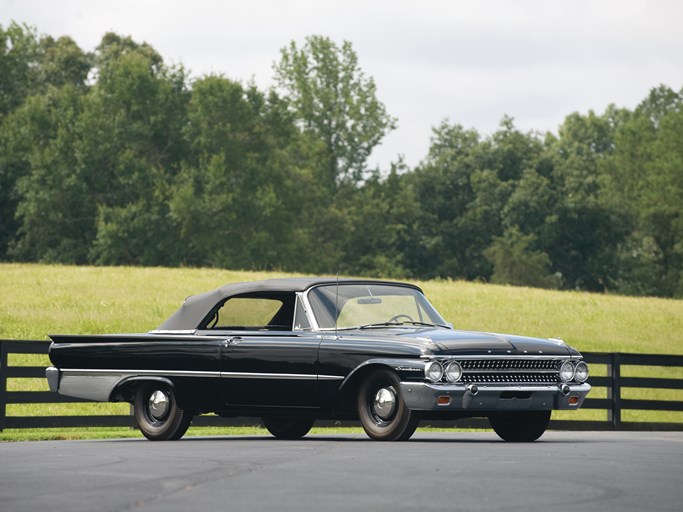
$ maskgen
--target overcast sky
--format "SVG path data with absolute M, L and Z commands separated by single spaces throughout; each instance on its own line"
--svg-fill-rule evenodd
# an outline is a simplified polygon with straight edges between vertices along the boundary
M 556 132 L 565 116 L 573 112 L 603 111 L 609 103 L 633 109 L 654 86 L 663 83 L 678 91 L 683 85 L 683 0 L 568 0 L 373 1 L 275 0 L 219 1 L 191 0 L 0 0 L 0 25 L 7 26 L 12 20 L 32 25 L 42 34 L 71 36 L 85 51 L 92 51 L 107 30 L 149 43 L 170 63 L 182 63 L 196 77 L 212 72 L 245 82 L 253 78 L 262 89 L 272 85 L 272 62 L 278 59 L 280 49 L 294 39 L 300 44 L 308 34 L 326 35 L 337 42 L 349 40 L 357 52 L 362 70 L 376 80 L 378 97 L 398 120 L 398 127 L 373 154 L 370 161 L 384 169 L 402 153 L 411 167 L 426 157 L 432 127 L 446 119 L 488 135 L 496 130 L 504 113 L 514 118 L 518 129 Z

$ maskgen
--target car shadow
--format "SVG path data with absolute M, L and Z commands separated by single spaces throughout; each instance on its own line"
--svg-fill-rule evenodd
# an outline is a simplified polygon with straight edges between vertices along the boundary
M 522 444 L 528 445 L 541 443 L 568 444 L 602 442 L 594 439 L 578 439 L 574 437 L 570 439 L 542 438 L 531 443 L 508 443 L 496 437 L 486 438 L 469 436 L 461 433 L 453 437 L 440 436 L 436 437 L 414 437 L 406 441 L 376 441 L 361 435 L 322 436 L 314 435 L 295 440 L 278 439 L 268 435 L 260 436 L 236 436 L 228 435 L 185 437 L 176 442 L 181 443 L 192 443 L 221 442 L 240 443 L 257 441 L 265 443 L 308 443 L 323 442 L 346 443 L 370 443 L 393 444 L 413 443 L 430 444 Z M 134 438 L 104 440 L 119 443 L 132 443 L 147 442 L 147 439 Z M 481 436 L 481 432 L 472 435 Z

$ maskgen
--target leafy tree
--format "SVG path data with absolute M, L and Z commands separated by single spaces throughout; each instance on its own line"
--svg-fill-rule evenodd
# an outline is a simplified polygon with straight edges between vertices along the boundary
M 20 199 L 15 213 L 20 223 L 10 247 L 10 254 L 17 259 L 67 263 L 87 263 L 87 251 L 93 235 L 93 220 L 89 212 L 93 205 L 82 169 L 78 164 L 75 148 L 81 134 L 78 129 L 78 119 L 83 109 L 82 98 L 75 88 L 69 85 L 59 89 L 55 89 L 44 95 L 30 98 L 14 115 L 13 124 L 31 143 L 24 157 L 31 171 L 17 179 L 17 189 Z
M 39 36 L 34 28 L 12 22 L 5 30 L 0 24 L 0 120 L 23 103 L 29 96 L 44 93 L 48 86 L 59 87 L 68 84 L 84 87 L 87 76 L 91 67 L 90 56 L 83 52 L 71 38 L 64 36 L 56 40 L 49 36 Z
M 274 65 L 275 80 L 290 101 L 297 120 L 303 130 L 323 142 L 327 150 L 325 166 L 321 171 L 323 182 L 330 189 L 343 182 L 357 183 L 362 179 L 368 157 L 387 132 L 395 128 L 395 119 L 388 115 L 384 105 L 376 98 L 376 87 L 373 79 L 365 76 L 358 64 L 358 58 L 350 43 L 346 41 L 340 47 L 327 37 L 310 35 L 300 49 L 294 41 L 281 50 L 281 60 Z
M 613 121 L 619 117 L 608 113 L 601 117 L 591 112 L 585 117 L 577 113 L 567 116 L 559 131 L 559 138 L 549 137 L 546 142 L 546 157 L 552 161 L 553 168 L 551 184 L 556 202 L 547 215 L 537 245 L 550 256 L 553 270 L 561 275 L 563 288 L 603 291 L 613 285 L 618 271 L 615 248 L 623 241 L 628 231 L 621 211 L 615 207 L 608 194 L 604 163 L 614 149 L 613 137 L 616 125 Z
M 0 120 L 10 112 L 19 107 L 32 90 L 34 80 L 34 71 L 39 59 L 39 39 L 34 29 L 12 22 L 4 29 L 0 24 Z
M 546 253 L 531 249 L 536 237 L 532 235 L 524 235 L 516 226 L 505 231 L 503 236 L 494 238 L 492 244 L 483 253 L 493 266 L 494 270 L 490 281 L 494 283 L 547 288 L 557 288 L 558 278 L 549 272 L 551 261 Z
M 183 147 L 180 133 L 184 118 L 184 74 L 182 70 L 169 70 L 161 65 L 144 46 L 137 52 L 132 42 L 125 38 L 126 51 L 116 52 L 111 50 L 121 38 L 108 34 L 99 50 L 96 56 L 99 67 L 98 82 L 90 88 L 83 87 L 85 65 L 81 55 L 68 40 L 45 43 L 47 50 L 63 50 L 64 62 L 73 64 L 44 69 L 43 92 L 30 98 L 18 112 L 16 122 L 32 142 L 25 154 L 28 172 L 17 180 L 19 196 L 16 212 L 20 224 L 10 253 L 21 259 L 83 263 L 93 261 L 102 263 L 169 264 L 178 260 L 168 251 L 169 240 L 174 240 L 168 218 L 167 194 L 169 181 L 175 173 Z
M 516 181 L 520 179 L 524 171 L 536 168 L 542 149 L 542 142 L 535 133 L 523 133 L 514 127 L 514 119 L 505 115 L 501 120 L 499 129 L 491 136 L 487 150 L 486 167 L 495 171 L 498 178 L 504 182 Z
M 428 156 L 406 179 L 410 184 L 417 202 L 421 210 L 415 235 L 413 246 L 408 248 L 406 256 L 407 266 L 413 274 L 425 277 L 464 277 L 467 272 L 467 250 L 470 245 L 458 219 L 462 218 L 474 196 L 471 181 L 472 176 L 480 166 L 480 137 L 476 130 L 466 130 L 460 125 L 451 125 L 446 120 L 433 130 Z
M 74 128 L 63 125 L 74 120 L 72 108 L 78 103 L 77 92 L 72 90 L 54 91 L 67 85 L 83 89 L 90 65 L 87 57 L 70 38 L 64 37 L 55 40 L 47 36 L 39 37 L 33 28 L 12 23 L 5 30 L 0 25 L 0 149 L 0 246 L 0 258 L 5 257 L 10 243 L 19 234 L 25 239 L 27 227 L 20 229 L 21 224 L 17 216 L 25 217 L 29 214 L 26 206 L 18 212 L 21 194 L 20 188 L 31 195 L 35 192 L 26 188 L 26 184 L 33 181 L 29 176 L 34 169 L 44 182 L 54 182 L 45 166 L 50 161 L 57 167 L 65 164 L 58 159 L 72 160 L 65 154 L 47 154 L 56 150 L 47 147 L 69 138 L 65 134 Z M 17 248 L 12 251 L 14 255 L 22 254 L 25 258 L 32 252 Z M 56 112 L 62 108 L 66 109 L 62 121 Z
M 292 160 L 289 145 L 296 134 L 290 121 L 288 130 L 286 107 L 274 93 L 267 98 L 252 85 L 245 89 L 241 84 L 216 76 L 208 76 L 194 83 L 188 110 L 188 125 L 184 132 L 190 146 L 194 148 L 193 157 L 184 161 L 183 169 L 176 182 L 171 203 L 171 212 L 180 229 L 181 240 L 188 249 L 186 260 L 193 264 L 204 264 L 234 268 L 287 268 L 301 257 L 296 247 L 302 236 L 296 217 L 309 186 L 313 186 Z
M 84 52 L 71 38 L 64 36 L 60 37 L 56 40 L 49 36 L 40 38 L 39 47 L 39 62 L 35 72 L 35 89 L 44 90 L 49 86 L 59 87 L 69 84 L 81 89 L 85 89 L 88 75 L 92 67 L 92 56 Z
M 508 198 L 502 211 L 503 225 L 506 230 L 517 226 L 522 232 L 531 233 L 544 240 L 548 239 L 551 235 L 548 231 L 553 229 L 556 214 L 555 209 L 560 199 L 551 178 L 546 176 L 536 168 L 528 168 L 522 174 L 519 180 L 515 182 L 514 189 Z
M 38 38 L 35 31 L 26 26 L 12 22 L 5 28 L 0 24 L 0 258 L 6 257 L 7 247 L 19 226 L 15 218 L 18 197 L 16 186 L 17 179 L 28 172 L 29 166 L 24 156 L 29 149 L 29 141 L 22 138 L 17 130 L 22 123 L 16 119 L 7 118 L 25 101 L 32 88 L 32 70 L 36 65 L 38 58 Z
M 610 179 L 610 189 L 616 202 L 628 213 L 632 228 L 631 233 L 619 252 L 621 269 L 619 287 L 623 292 L 669 296 L 683 296 L 683 149 L 680 142 L 683 138 L 683 91 L 676 92 L 663 85 L 652 90 L 648 96 L 619 128 L 615 135 L 615 151 L 607 163 Z
M 493 269 L 490 262 L 482 256 L 483 251 L 490 246 L 494 237 L 499 237 L 510 223 L 506 216 L 510 214 L 506 206 L 515 192 L 518 182 L 527 172 L 536 174 L 543 148 L 542 144 L 534 134 L 524 134 L 515 129 L 512 119 L 504 117 L 500 129 L 490 137 L 482 139 L 477 132 L 444 122 L 434 130 L 428 157 L 414 172 L 415 190 L 423 213 L 420 220 L 420 228 L 422 253 L 420 259 L 412 267 L 417 275 L 488 279 Z
M 152 47 L 146 43 L 139 43 L 135 41 L 129 36 L 122 36 L 112 32 L 107 32 L 103 37 L 95 52 L 94 59 L 94 64 L 97 72 L 96 77 L 99 82 L 104 76 L 105 80 L 109 73 L 118 74 L 117 69 L 121 60 L 131 55 L 137 56 L 146 62 L 149 71 L 153 76 L 164 71 L 163 57 Z
M 683 297 L 683 93 L 660 85 L 633 111 L 609 106 L 604 113 L 570 114 L 556 134 L 521 133 L 507 115 L 490 137 L 445 121 L 434 128 L 428 155 L 414 170 L 398 160 L 385 175 L 367 169 L 367 157 L 395 123 L 377 97 L 374 82 L 363 74 L 349 42 L 338 46 L 326 37 L 312 36 L 300 47 L 292 41 L 274 66 L 277 88 L 267 92 L 218 76 L 203 76 L 190 83 L 182 67 L 168 67 L 153 47 L 113 33 L 106 34 L 93 54 L 84 53 L 69 37 L 38 36 L 33 28 L 13 23 L 0 30 L 0 259 L 81 263 L 161 265 L 193 265 L 424 278 L 452 277 L 537 286 Z
M 170 265 L 177 263 L 181 257 L 168 205 L 172 182 L 179 170 L 182 157 L 186 149 L 182 135 L 188 96 L 183 67 L 167 68 L 156 52 L 148 46 L 113 34 L 106 34 L 98 47 L 95 57 L 99 80 L 89 93 L 81 122 L 83 138 L 79 147 L 80 163 L 87 177 L 87 183 L 97 207 L 92 212 L 97 231 L 89 258 L 96 262 L 114 264 Z
M 413 273 L 407 267 L 406 257 L 413 246 L 420 214 L 420 206 L 416 200 L 408 179 L 407 166 L 400 160 L 393 164 L 388 175 L 384 178 L 377 172 L 372 174 L 359 189 L 349 188 L 347 197 L 343 199 L 346 209 L 346 216 L 349 220 L 346 234 L 339 250 L 342 257 L 337 268 L 342 272 L 396 278 L 406 277 Z

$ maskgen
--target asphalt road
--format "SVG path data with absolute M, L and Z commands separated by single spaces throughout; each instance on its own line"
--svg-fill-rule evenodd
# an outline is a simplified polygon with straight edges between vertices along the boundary
M 299 441 L 281 441 L 266 437 L 230 437 L 188 438 L 174 442 L 151 442 L 143 440 L 67 441 L 0 444 L 0 512 L 70 511 L 281 511 L 430 510 L 469 511 L 678 511 L 683 510 L 683 433 L 548 432 L 537 443 L 512 444 L 499 441 L 494 433 L 448 433 L 417 433 L 410 442 L 392 443 L 373 442 L 362 436 L 311 436 Z

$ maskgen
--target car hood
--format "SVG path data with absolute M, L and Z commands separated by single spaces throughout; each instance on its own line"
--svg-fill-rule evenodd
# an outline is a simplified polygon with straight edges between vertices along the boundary
M 435 347 L 434 353 L 452 355 L 536 355 L 557 356 L 578 355 L 578 352 L 560 340 L 535 338 L 513 335 L 456 330 L 436 329 L 424 329 L 417 331 L 407 332 L 401 336 L 409 337 L 432 342 Z

